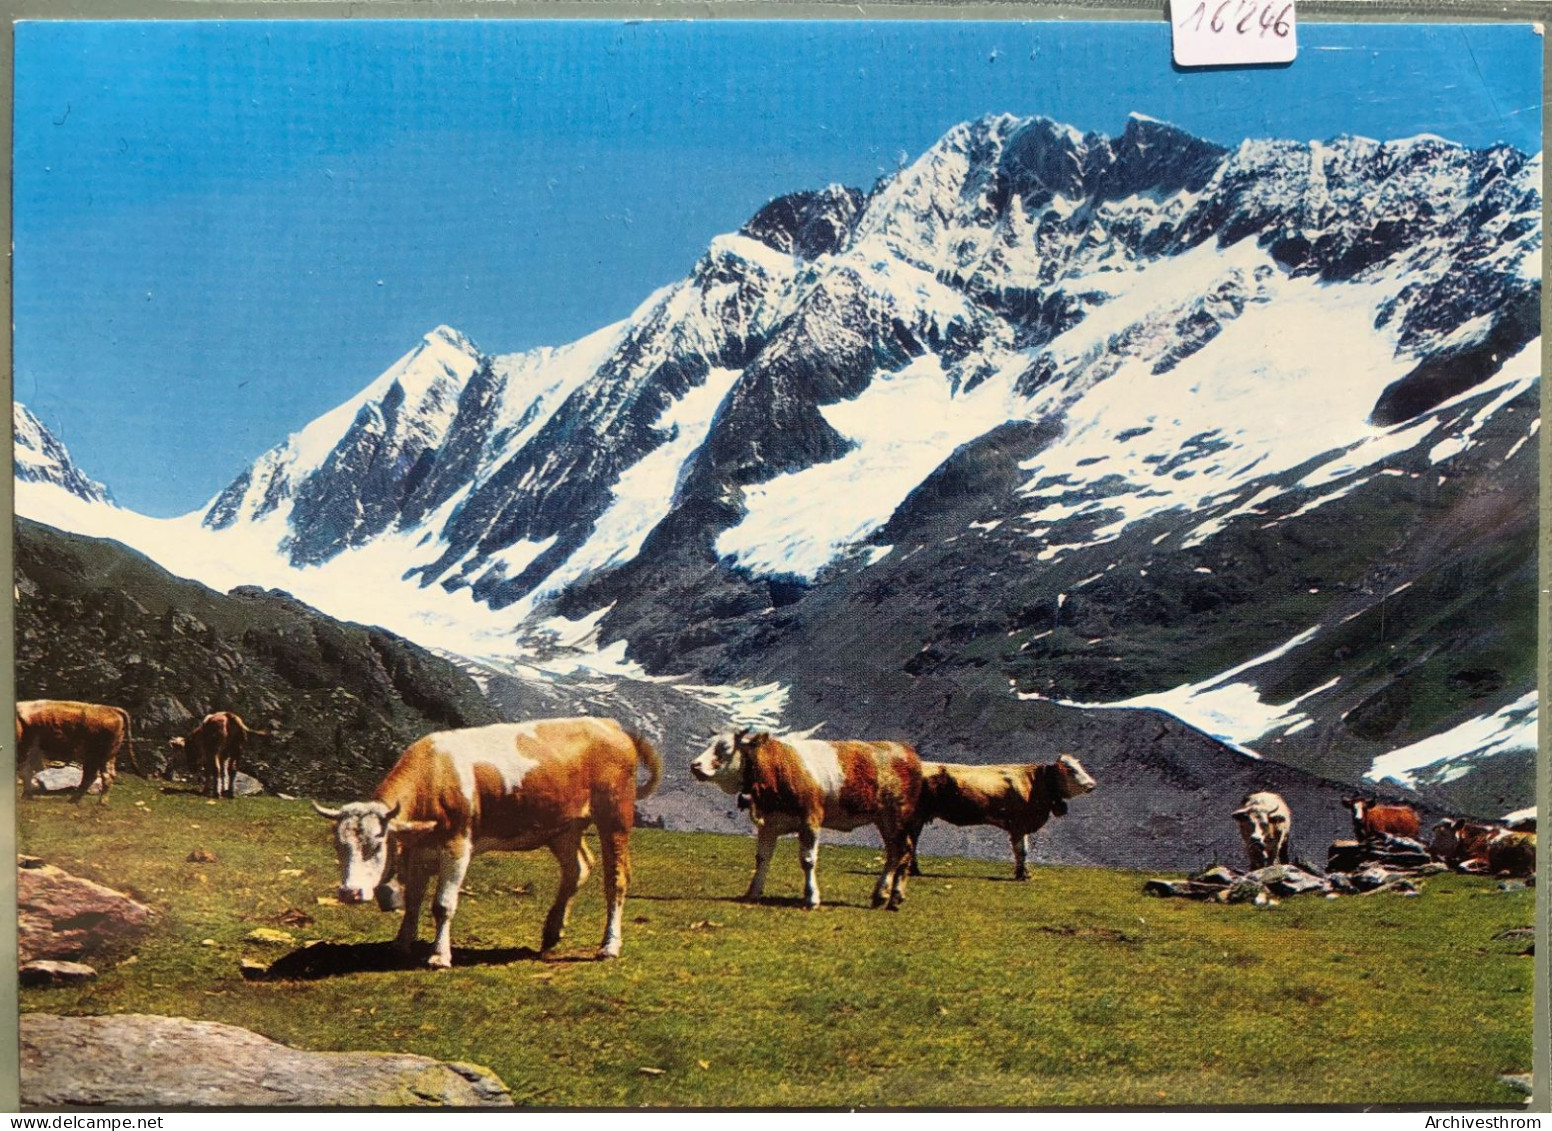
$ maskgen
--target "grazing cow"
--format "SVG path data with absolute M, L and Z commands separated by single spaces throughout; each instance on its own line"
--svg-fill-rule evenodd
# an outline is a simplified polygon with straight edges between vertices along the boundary
M 100 801 L 105 802 L 116 773 L 116 760 L 122 751 L 137 774 L 140 770 L 133 752 L 131 721 L 127 712 L 121 708 L 75 701 L 39 700 L 16 703 L 16 756 L 23 783 L 24 797 L 33 793 L 32 779 L 48 758 L 82 763 L 82 778 L 71 800 L 78 802 L 100 777 L 102 784 Z
M 1416 840 L 1420 836 L 1421 822 L 1417 812 L 1410 804 L 1379 804 L 1362 797 L 1349 797 L 1342 800 L 1351 811 L 1355 839 L 1365 842 L 1385 835 Z
M 1458 871 L 1469 872 L 1486 872 L 1497 875 L 1525 876 L 1535 874 L 1536 834 L 1517 831 L 1486 823 L 1472 822 L 1462 818 L 1451 818 L 1436 823 L 1431 850 L 1432 855 Z
M 1537 842 L 1535 834 L 1501 829 L 1489 840 L 1487 861 L 1488 869 L 1493 875 L 1524 877 L 1533 876 L 1536 870 Z
M 341 876 L 338 897 L 344 903 L 361 903 L 397 871 L 404 888 L 404 915 L 394 944 L 407 955 L 414 946 L 423 894 L 434 873 L 438 881 L 432 909 L 436 933 L 429 967 L 448 968 L 452 961 L 450 928 L 471 856 L 484 851 L 525 851 L 548 847 L 560 866 L 560 886 L 544 923 L 541 949 L 549 953 L 562 938 L 573 896 L 588 874 L 590 857 L 582 838 L 588 824 L 598 825 L 608 913 L 599 959 L 619 957 L 635 802 L 653 791 L 661 775 L 661 762 L 652 746 L 611 719 L 583 717 L 495 725 L 430 734 L 409 746 L 369 799 L 332 810 L 313 804 L 318 813 L 333 822 Z M 648 781 L 638 790 L 637 765 L 647 767 Z
M 744 899 L 755 900 L 762 896 L 768 867 L 779 836 L 796 832 L 805 879 L 804 902 L 809 910 L 821 906 L 816 874 L 820 828 L 848 831 L 867 825 L 875 825 L 883 842 L 885 862 L 873 895 L 873 905 L 896 910 L 904 898 L 907 868 L 914 855 L 915 812 L 921 795 L 921 765 L 914 749 L 898 742 L 834 741 L 752 734 L 746 729 L 718 736 L 690 766 L 693 777 L 739 796 L 740 807 L 748 807 L 757 829 L 756 866 Z
M 235 798 L 235 776 L 248 736 L 269 737 L 269 732 L 251 730 L 235 712 L 221 711 L 206 715 L 200 724 L 185 737 L 171 739 L 168 744 L 174 751 L 183 754 L 188 770 L 203 776 L 205 792 L 212 798 Z
M 1039 831 L 1052 816 L 1065 816 L 1068 801 L 1093 791 L 1097 785 L 1075 756 L 1064 754 L 1051 764 L 967 765 L 928 762 L 922 764 L 922 798 L 913 840 L 923 826 L 934 819 L 961 826 L 986 824 L 1008 832 L 1015 860 L 1014 880 L 1029 879 L 1026 861 L 1027 837 Z
M 1291 813 L 1287 804 L 1278 794 L 1271 792 L 1255 792 L 1245 796 L 1240 809 L 1232 814 L 1239 826 L 1252 870 L 1290 861 Z

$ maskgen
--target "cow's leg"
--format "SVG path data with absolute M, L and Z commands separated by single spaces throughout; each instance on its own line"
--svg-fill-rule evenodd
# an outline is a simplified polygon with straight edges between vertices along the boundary
M 582 830 L 578 828 L 564 833 L 550 842 L 549 847 L 555 857 L 560 870 L 560 878 L 555 898 L 544 923 L 541 944 L 541 953 L 548 953 L 561 941 L 569 917 L 572 900 L 584 877 L 584 862 L 581 849 Z
M 20 742 L 17 756 L 22 782 L 22 792 L 24 798 L 33 796 L 36 791 L 32 779 L 43 767 L 41 744 L 29 739 Z
M 79 803 L 96 780 L 104 774 L 105 763 L 101 755 L 94 751 L 84 751 L 82 757 L 82 777 L 72 796 L 72 802 Z M 104 777 L 103 792 L 100 800 L 105 800 L 107 782 Z
M 1009 832 L 1015 864 L 1014 877 L 1015 881 L 1026 881 L 1030 878 L 1027 866 L 1027 835 L 1020 832 Z
M 451 944 L 451 926 L 457 907 L 459 894 L 472 854 L 472 843 L 467 837 L 453 842 L 441 850 L 439 857 L 437 888 L 432 910 L 436 933 L 432 955 L 427 961 L 431 968 L 448 968 L 452 965 Z
M 909 841 L 908 831 L 902 828 L 896 820 L 886 816 L 877 825 L 884 848 L 884 864 L 873 894 L 872 905 L 876 908 L 887 904 L 890 909 L 896 909 L 903 898 L 904 880 L 911 858 L 907 848 Z
M 758 826 L 755 869 L 749 885 L 743 898 L 747 900 L 757 900 L 762 897 L 769 866 L 779 839 L 779 833 L 769 820 Z
M 623 911 L 629 879 L 629 828 L 620 827 L 608 829 L 600 827 L 604 887 L 607 909 L 605 931 L 597 955 L 602 960 L 618 958 L 621 952 Z
M 99 771 L 99 775 L 102 783 L 99 798 L 99 804 L 106 804 L 111 787 L 116 779 L 116 768 L 117 748 L 109 752 Z
M 412 954 L 416 939 L 424 894 L 433 870 L 432 863 L 419 854 L 405 853 L 401 858 L 401 876 L 403 884 L 403 916 L 394 941 L 395 948 L 408 959 Z
M 801 864 L 804 872 L 804 905 L 809 910 L 817 909 L 821 903 L 820 894 L 817 882 L 817 864 L 820 826 L 816 823 L 812 824 L 805 823 L 798 831 Z
M 907 878 L 915 864 L 916 834 L 909 830 L 903 830 L 900 835 L 899 863 L 897 864 L 887 905 L 890 910 L 898 910 L 905 897 Z

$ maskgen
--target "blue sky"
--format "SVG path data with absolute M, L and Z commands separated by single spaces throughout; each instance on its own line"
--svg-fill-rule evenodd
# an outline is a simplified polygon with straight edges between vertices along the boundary
M 264 450 L 358 390 L 438 323 L 453 324 L 491 353 L 566 342 L 628 314 L 650 291 L 683 275 L 713 234 L 734 229 L 771 196 L 838 181 L 865 188 L 961 121 L 991 112 L 1040 114 L 1113 135 L 1136 110 L 1226 144 L 1254 135 L 1314 139 L 1350 132 L 1385 139 L 1430 131 L 1467 144 L 1540 149 L 1540 39 L 1528 27 L 1300 25 L 1300 59 L 1285 68 L 1180 73 L 1168 65 L 1168 28 L 1161 23 L 581 22 L 576 21 L 23 22 L 16 35 L 14 203 L 15 390 L 126 506 L 164 516 L 196 508 Z

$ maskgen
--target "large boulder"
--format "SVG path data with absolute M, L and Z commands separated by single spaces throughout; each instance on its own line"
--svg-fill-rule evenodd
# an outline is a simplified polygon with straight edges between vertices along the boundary
M 39 771 L 32 777 L 32 786 L 34 790 L 44 793 L 52 793 L 72 791 L 79 786 L 83 776 L 83 769 L 76 764 L 49 767 Z M 94 795 L 101 792 L 101 779 L 97 778 L 86 791 Z
M 513 1106 L 505 1085 L 488 1068 L 404 1054 L 367 1052 L 309 1052 L 291 1048 L 239 1027 L 176 1017 L 129 1015 L 90 1017 L 25 1014 L 21 1020 L 21 1099 L 24 1104 L 51 1107 L 107 1106 L 129 1108 L 323 1106 L 366 1107 L 403 1106 Z
M 124 948 L 144 931 L 154 914 L 151 909 L 121 893 L 47 865 L 17 868 L 18 922 L 18 957 L 21 964 L 37 960 L 69 960 Z

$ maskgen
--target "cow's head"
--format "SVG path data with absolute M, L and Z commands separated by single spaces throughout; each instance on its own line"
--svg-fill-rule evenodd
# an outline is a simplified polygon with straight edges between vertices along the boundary
M 1096 787 L 1096 782 L 1087 772 L 1075 756 L 1068 754 L 1061 754 L 1056 763 L 1059 775 L 1061 795 L 1064 799 L 1071 799 L 1092 792 Z
M 401 809 L 397 803 L 391 808 L 381 801 L 347 803 L 339 809 L 327 809 L 314 802 L 312 807 L 324 818 L 334 822 L 335 848 L 341 872 L 337 896 L 342 903 L 357 904 L 365 902 L 376 889 L 393 877 L 392 866 L 396 839 L 409 834 L 428 831 L 435 826 L 435 822 L 401 822 L 395 820 Z
M 1283 837 L 1287 823 L 1287 814 L 1266 809 L 1261 805 L 1249 804 L 1231 814 L 1239 824 L 1245 840 L 1264 853 L 1269 853 L 1273 845 Z
M 180 766 L 192 770 L 200 769 L 192 763 L 193 756 L 184 737 L 175 737 L 168 740 L 168 746 L 171 752 L 165 771 L 167 777 L 171 778 L 176 768 Z
M 1436 823 L 1430 849 L 1431 855 L 1446 862 L 1453 862 L 1461 853 L 1461 834 L 1467 824 L 1463 818 L 1447 818 Z
M 1344 797 L 1341 802 L 1351 811 L 1353 819 L 1356 823 L 1362 823 L 1371 804 L 1369 799 L 1360 796 Z
M 743 790 L 746 761 L 760 736 L 751 735 L 749 727 L 716 736 L 702 753 L 690 763 L 690 771 L 697 780 L 716 784 L 727 793 L 736 794 Z

